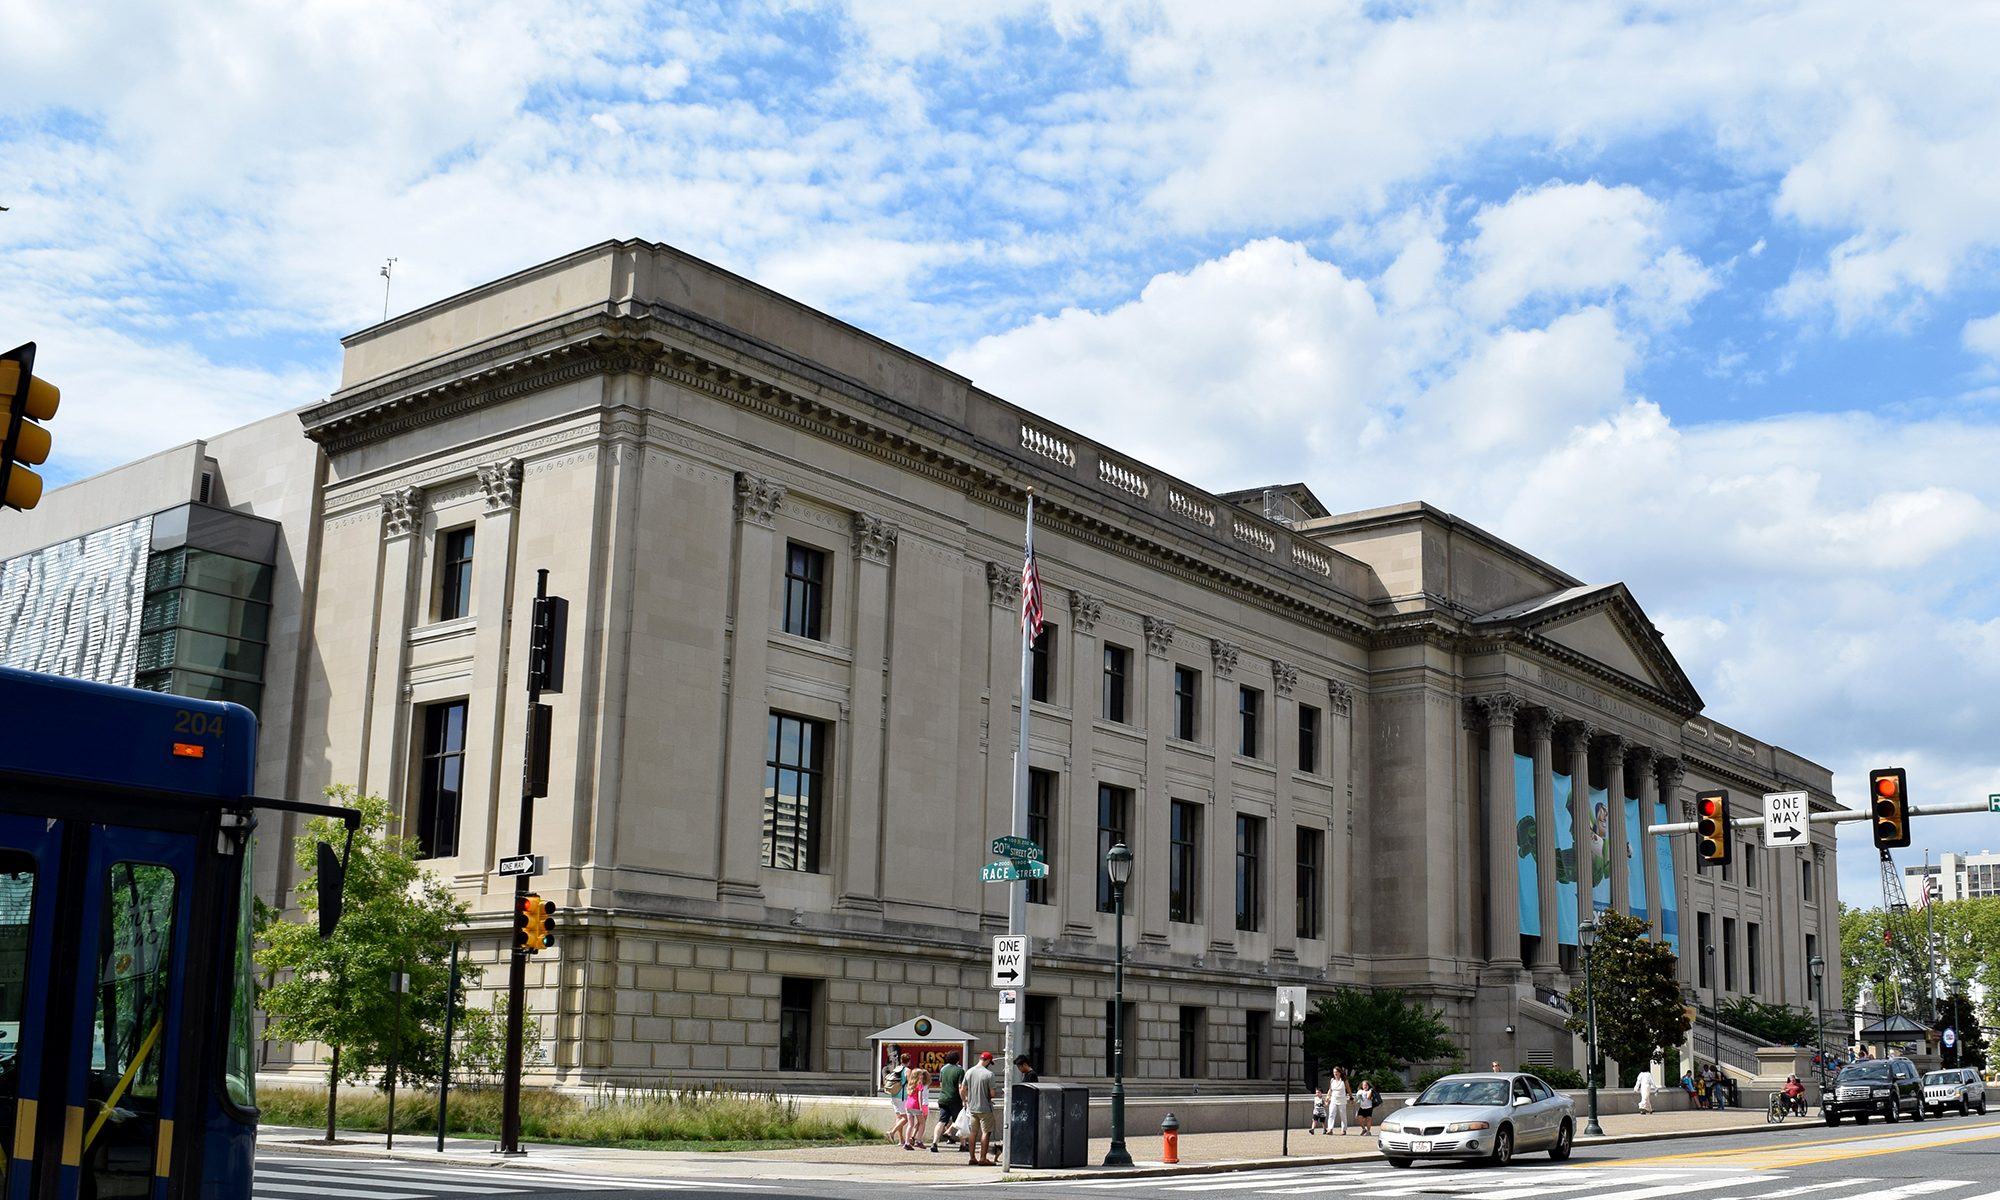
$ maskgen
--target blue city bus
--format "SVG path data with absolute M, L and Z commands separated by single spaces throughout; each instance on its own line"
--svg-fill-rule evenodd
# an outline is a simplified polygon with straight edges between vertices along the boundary
M 0 668 L 0 1130 L 5 1200 L 142 1197 L 158 1200 L 243 1200 L 250 1196 L 256 1123 L 251 970 L 251 838 L 259 807 L 328 814 L 354 820 L 348 810 L 254 797 L 256 718 L 243 707 Z M 329 882 L 336 920 L 341 857 Z

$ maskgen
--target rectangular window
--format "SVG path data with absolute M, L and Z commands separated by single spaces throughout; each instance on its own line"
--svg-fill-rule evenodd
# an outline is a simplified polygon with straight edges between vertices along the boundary
M 1713 943 L 1711 914 L 1704 912 L 1697 912 L 1697 988 L 1706 989 L 1710 987 L 1711 969 L 1714 947 Z
M 1103 680 L 1103 719 L 1119 723 L 1128 723 L 1129 680 L 1131 652 L 1128 648 L 1108 644 L 1104 647 Z
M 1299 747 L 1298 770 L 1306 774 L 1317 774 L 1319 770 L 1320 709 L 1309 705 L 1299 705 Z
M 423 728 L 415 835 L 419 843 L 418 857 L 425 859 L 456 856 L 460 821 L 467 710 L 466 700 L 425 705 L 422 709 Z
M 1034 701 L 1046 703 L 1053 702 L 1056 661 L 1056 626 L 1045 622 L 1031 645 L 1031 696 Z
M 1054 772 L 1031 768 L 1029 774 L 1028 837 L 1043 848 L 1045 862 L 1052 872 L 1054 864 L 1052 837 L 1055 826 L 1056 793 L 1058 777 Z M 1026 902 L 1034 904 L 1050 904 L 1050 877 L 1026 881 Z
M 472 575 L 474 527 L 469 526 L 445 532 L 440 536 L 438 615 L 440 621 L 454 620 L 471 615 Z
M 1743 874 L 1743 883 L 1746 888 L 1755 888 L 1757 881 L 1757 871 L 1759 852 L 1758 848 L 1753 846 L 1744 846 L 1742 850 Z
M 1238 814 L 1236 818 L 1236 929 L 1257 932 L 1262 926 L 1263 871 L 1265 822 L 1263 818 Z
M 1179 1010 L 1179 1069 L 1181 1078 L 1199 1078 L 1201 1074 L 1201 1063 L 1203 1044 L 1203 1027 L 1205 1010 L 1197 1006 L 1181 1006 Z
M 1198 693 L 1202 674 L 1195 669 L 1177 665 L 1174 669 L 1174 697 L 1173 736 L 1181 741 L 1197 741 L 1199 709 Z
M 1127 1046 L 1136 1045 L 1136 1030 L 1134 1025 L 1135 1005 L 1129 1002 L 1123 1005 L 1122 1014 L 1110 1000 L 1104 1003 L 1104 1044 L 1105 1050 L 1104 1075 L 1111 1076 L 1117 1073 L 1116 1055 L 1121 1038 Z M 1125 1066 L 1129 1068 L 1136 1065 L 1136 1058 L 1128 1054 Z
M 1807 904 L 1816 904 L 1817 900 L 1813 880 L 1814 876 L 1813 863 L 1812 859 L 1808 857 L 1800 859 L 1800 873 L 1802 900 Z
M 1051 1054 L 1056 1044 L 1056 1005 L 1053 996 L 1026 996 L 1023 1010 L 1026 1040 L 1025 1053 L 1038 1073 L 1049 1074 L 1059 1069 Z
M 1758 923 L 1746 923 L 1746 964 L 1745 980 L 1747 993 L 1754 996 L 1760 993 L 1760 978 L 1759 963 L 1761 952 L 1761 929 Z
M 1198 907 L 1200 808 L 1193 802 L 1175 800 L 1171 802 L 1170 829 L 1169 916 L 1172 921 L 1191 923 L 1200 920 Z
M 810 1071 L 814 1069 L 814 1044 L 813 1033 L 820 981 L 808 978 L 786 977 L 781 979 L 779 1046 L 779 1069 L 786 1071 Z
M 1263 694 L 1260 690 L 1248 687 L 1239 687 L 1239 706 L 1240 728 L 1239 755 L 1255 759 L 1261 756 L 1261 718 Z
M 1323 936 L 1322 878 L 1324 833 L 1320 830 L 1300 826 L 1297 830 L 1295 891 L 1297 933 L 1300 938 L 1317 939 Z
M 1097 853 L 1098 867 L 1097 912 L 1112 912 L 1115 908 L 1113 888 L 1105 865 L 1109 850 L 1120 843 L 1131 846 L 1130 819 L 1132 794 L 1130 790 L 1101 783 L 1098 789 L 1098 839 Z
M 1736 991 L 1737 976 L 1736 971 L 1736 939 L 1737 921 L 1733 918 L 1724 918 L 1722 922 L 1723 938 L 1721 949 L 1723 980 L 1723 989 L 1732 992 Z
M 771 868 L 817 873 L 821 825 L 825 821 L 826 785 L 825 743 L 828 735 L 827 723 L 777 712 L 770 713 L 763 810 L 762 863 Z
M 784 587 L 783 632 L 814 640 L 823 640 L 823 626 L 827 556 L 823 551 L 796 543 L 788 543 Z
M 1245 1079 L 1265 1079 L 1268 1074 L 1270 1035 L 1272 1019 L 1271 1012 L 1251 1010 L 1246 1012 L 1245 1047 Z

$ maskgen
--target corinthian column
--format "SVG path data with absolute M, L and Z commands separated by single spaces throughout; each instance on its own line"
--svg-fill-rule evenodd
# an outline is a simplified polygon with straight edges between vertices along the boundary
M 1664 940 L 1661 887 L 1652 833 L 1657 799 L 1655 765 L 1659 757 L 1650 747 L 1635 746 L 1629 752 L 1636 768 L 1638 787 L 1637 797 L 1640 815 L 1638 835 L 1638 851 L 1640 855 L 1647 913 L 1650 924 L 1649 939 L 1657 942 Z
M 1585 722 L 1564 722 L 1563 729 L 1568 750 L 1569 772 L 1572 781 L 1571 798 L 1572 839 L 1575 850 L 1576 874 L 1578 890 L 1577 919 L 1579 927 L 1594 920 L 1595 861 L 1592 852 L 1593 815 L 1589 787 L 1589 750 L 1596 730 Z
M 1627 858 L 1630 834 L 1627 828 L 1624 762 L 1627 742 L 1619 735 L 1609 734 L 1600 739 L 1606 770 L 1609 814 L 1608 839 L 1610 889 L 1612 910 L 1630 915 L 1629 890 L 1629 864 Z
M 1487 759 L 1487 956 L 1491 964 L 1519 969 L 1522 964 L 1520 954 L 1520 924 L 1514 757 L 1514 724 L 1519 698 L 1504 692 L 1481 698 L 1477 703 L 1485 721 L 1488 736 Z

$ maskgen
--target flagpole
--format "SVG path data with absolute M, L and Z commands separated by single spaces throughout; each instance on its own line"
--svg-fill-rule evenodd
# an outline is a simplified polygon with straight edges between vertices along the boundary
M 1936 954 L 1934 928 L 1934 899 L 1928 846 L 1925 850 L 1923 893 L 1925 900 L 1926 924 L 1926 950 L 1928 971 L 1927 992 L 1930 1020 L 1934 1033 L 1938 1024 L 1938 1008 Z
M 1019 732 L 1016 751 L 1011 833 L 1017 840 L 1028 837 L 1029 725 L 1031 698 L 1032 641 L 1038 630 L 1030 625 L 1040 626 L 1039 580 L 1033 552 L 1034 498 L 1032 486 L 1027 492 L 1021 608 L 1021 647 Z M 1011 1128 L 1011 1090 L 1013 1063 L 1024 1041 L 1024 1004 L 1016 1003 L 1014 1019 L 1006 1023 L 1003 1049 L 1001 1127 L 1004 1149 L 1002 1166 L 1016 1162 L 1016 1147 Z M 1008 933 L 1017 937 L 1026 933 L 1026 881 L 1009 881 Z

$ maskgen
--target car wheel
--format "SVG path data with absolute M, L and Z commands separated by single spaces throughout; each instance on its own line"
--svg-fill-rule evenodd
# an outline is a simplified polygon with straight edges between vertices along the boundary
M 1490 1160 L 1491 1165 L 1504 1167 L 1512 1161 L 1514 1146 L 1514 1134 L 1511 1126 L 1502 1126 L 1496 1133 Z
M 1962 1097 L 1959 1106 L 1959 1112 L 1962 1117 L 1969 1115 L 1970 1107 L 1969 1102 Z
M 1978 1114 L 1983 1116 L 1986 1115 L 1987 1110 L 1985 1097 L 1983 1095 L 1976 1107 Z
M 1554 1161 L 1564 1161 L 1570 1158 L 1573 1144 L 1573 1125 L 1571 1121 L 1565 1120 L 1560 1124 L 1556 1140 L 1549 1152 L 1550 1159 Z
M 1900 1114 L 1898 1101 L 1892 1100 L 1885 1110 L 1884 1115 L 1885 1122 L 1891 1124 L 1896 1123 L 1899 1119 Z
M 1912 1116 L 1913 1121 L 1921 1122 L 1925 1117 L 1926 1114 L 1923 1106 L 1920 1102 L 1913 1111 Z M 1942 1114 L 1942 1110 L 1940 1110 L 1940 1117 Z
M 1407 1168 L 1411 1167 L 1413 1163 L 1413 1159 L 1409 1157 L 1399 1156 L 1387 1156 L 1387 1161 L 1392 1167 L 1401 1168 Z

